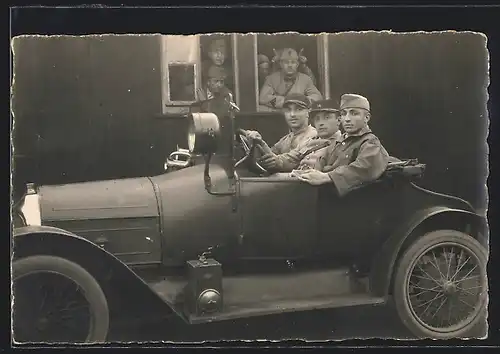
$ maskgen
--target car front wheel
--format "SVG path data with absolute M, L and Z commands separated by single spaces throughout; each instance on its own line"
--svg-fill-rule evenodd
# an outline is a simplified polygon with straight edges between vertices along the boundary
M 468 336 L 478 325 L 481 320 L 485 318 L 487 298 L 487 277 L 486 273 L 487 259 L 487 252 L 481 244 L 469 235 L 453 230 L 440 230 L 428 233 L 415 241 L 405 252 L 399 261 L 394 280 L 394 299 L 398 313 L 403 322 L 417 337 L 441 339 L 460 338 Z
M 15 342 L 34 343 L 44 342 L 53 343 L 59 342 L 70 343 L 87 343 L 104 342 L 107 336 L 109 324 L 109 311 L 106 298 L 97 281 L 84 268 L 73 262 L 59 257 L 44 255 L 38 255 L 24 258 L 14 261 L 12 265 L 13 297 L 14 302 L 13 311 L 13 331 Z

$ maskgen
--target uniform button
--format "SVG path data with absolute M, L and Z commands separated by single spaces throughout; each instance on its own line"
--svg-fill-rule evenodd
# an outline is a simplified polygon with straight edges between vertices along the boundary
M 350 156 L 348 155 L 344 156 L 347 158 Z
M 345 145 L 345 142 L 342 142 L 342 145 Z

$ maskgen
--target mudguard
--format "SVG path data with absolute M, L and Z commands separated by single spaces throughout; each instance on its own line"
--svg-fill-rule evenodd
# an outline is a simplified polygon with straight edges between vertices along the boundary
M 386 297 L 389 293 L 395 266 L 402 251 L 402 247 L 416 229 L 428 221 L 440 216 L 460 217 L 470 221 L 474 226 L 480 230 L 487 230 L 487 223 L 485 218 L 473 212 L 445 207 L 433 207 L 418 211 L 411 216 L 408 220 L 398 227 L 396 231 L 389 237 L 373 261 L 370 274 L 370 289 L 373 295 Z M 481 235 L 484 237 L 477 240 L 487 248 L 487 242 L 486 235 Z
M 171 306 L 158 296 L 156 292 L 148 285 L 146 281 L 139 276 L 125 264 L 112 254 L 88 240 L 63 229 L 49 226 L 27 226 L 14 229 L 13 234 L 13 259 L 42 253 L 56 255 L 67 259 L 73 261 L 87 269 L 103 287 L 103 290 L 113 292 L 120 294 L 120 290 L 112 288 L 117 285 L 127 289 L 126 293 L 131 295 L 131 291 L 135 290 L 148 296 L 148 301 L 159 301 L 163 304 L 165 304 L 172 310 Z M 70 250 L 77 250 L 75 253 Z

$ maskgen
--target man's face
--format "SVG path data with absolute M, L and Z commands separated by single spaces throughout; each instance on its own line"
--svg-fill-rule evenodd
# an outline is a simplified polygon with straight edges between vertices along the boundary
M 298 129 L 307 125 L 309 117 L 309 113 L 308 109 L 294 103 L 289 103 L 283 107 L 283 109 L 287 123 L 291 129 Z
M 340 122 L 338 114 L 333 112 L 319 112 L 314 115 L 313 119 L 313 123 L 317 131 L 318 136 L 322 138 L 329 138 L 339 130 L 339 126 Z
M 341 110 L 341 119 L 342 125 L 345 131 L 349 134 L 356 133 L 366 126 L 370 118 L 370 113 L 364 109 L 356 108 L 349 108 Z
M 208 55 L 213 63 L 214 64 L 218 66 L 220 66 L 224 64 L 225 58 L 226 57 L 225 52 L 223 49 L 218 48 L 218 49 L 211 50 L 208 54 Z
M 259 74 L 263 76 L 265 76 L 269 75 L 269 64 L 270 63 L 264 62 L 260 64 L 259 64 L 258 68 L 259 70 Z
M 208 83 L 208 87 L 211 92 L 215 93 L 219 93 L 224 86 L 225 85 L 224 80 L 225 79 L 213 78 L 209 78 Z
M 288 59 L 286 60 L 282 60 L 280 61 L 281 67 L 283 71 L 286 75 L 293 75 L 297 72 L 299 64 L 298 60 L 292 59 Z

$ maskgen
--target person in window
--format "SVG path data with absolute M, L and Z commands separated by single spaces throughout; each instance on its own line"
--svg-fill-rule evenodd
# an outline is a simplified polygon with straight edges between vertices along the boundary
M 232 92 L 225 86 L 226 72 L 223 67 L 212 65 L 208 71 L 208 80 L 205 87 L 197 90 L 197 102 L 190 107 L 190 113 L 203 112 L 208 112 L 216 114 L 219 119 L 222 139 L 218 153 L 227 153 L 232 142 L 232 136 L 229 112 L 230 112 L 230 103 L 233 102 L 230 93 Z
M 295 93 L 287 96 L 284 101 L 283 110 L 290 132 L 279 140 L 278 142 L 271 147 L 264 141 L 259 133 L 255 131 L 245 131 L 248 138 L 253 139 L 258 146 L 263 155 L 261 161 L 265 158 L 266 168 L 271 170 L 275 168 L 279 162 L 279 156 L 288 153 L 293 150 L 302 148 L 309 140 L 317 135 L 316 129 L 309 124 L 309 115 L 310 101 L 305 95 Z
M 309 76 L 312 80 L 314 85 L 317 86 L 317 81 L 315 76 L 313 72 L 307 63 L 308 61 L 307 57 L 303 54 L 303 49 L 301 49 L 299 53 L 299 67 L 298 71 L 303 73 Z
M 317 168 L 319 165 L 327 147 L 335 143 L 341 139 L 341 133 L 339 129 L 340 123 L 340 113 L 337 108 L 337 104 L 332 100 L 324 100 L 313 103 L 309 115 L 310 119 L 317 132 L 317 136 L 312 138 L 305 144 L 301 147 L 292 150 L 288 153 L 278 155 L 277 162 L 271 167 L 268 162 L 269 156 L 263 156 L 260 163 L 262 167 L 266 168 L 271 172 L 290 172 L 294 170 L 305 170 Z
M 209 45 L 207 54 L 208 58 L 204 63 L 202 67 L 203 76 L 203 80 L 205 83 L 208 79 L 208 71 L 212 66 L 216 66 L 224 69 L 226 73 L 226 78 L 225 80 L 226 86 L 231 86 L 231 80 L 230 69 L 227 64 L 227 52 L 226 41 L 223 39 L 215 39 Z
M 299 173 L 295 175 L 301 180 L 313 185 L 319 185 L 333 183 L 338 196 L 343 196 L 355 188 L 365 183 L 378 179 L 385 171 L 391 158 L 378 138 L 369 128 L 368 123 L 371 117 L 370 104 L 367 98 L 357 94 L 344 94 L 341 98 L 340 110 L 342 126 L 345 132 L 341 140 L 328 147 L 321 159 L 318 168 Z
M 307 57 L 303 54 L 304 49 L 302 48 L 298 54 L 299 62 L 298 71 L 307 75 L 312 79 L 314 85 L 317 86 L 317 83 L 316 78 L 314 74 L 310 68 L 307 63 L 308 61 Z M 280 52 L 273 48 L 274 56 L 272 60 L 272 72 L 275 72 L 280 70 L 280 66 L 279 65 L 281 54 L 283 50 L 281 51 Z
M 262 54 L 258 54 L 258 72 L 259 84 L 259 88 L 261 88 L 264 83 L 266 78 L 270 75 L 270 63 L 269 59 L 266 55 Z
M 207 75 L 207 79 L 206 83 L 203 87 L 198 89 L 196 93 L 196 97 L 197 101 L 204 101 L 212 99 L 216 96 L 223 95 L 227 96 L 230 91 L 226 86 L 225 82 L 227 78 L 227 73 L 225 69 L 220 66 L 212 65 L 208 70 Z
M 315 86 L 312 80 L 309 76 L 298 71 L 299 65 L 299 58 L 298 54 L 294 49 L 286 48 L 280 54 L 279 60 L 280 66 L 280 70 L 268 76 L 263 85 L 260 91 L 259 100 L 261 110 L 278 110 L 282 108 L 285 101 L 285 97 L 290 94 L 300 94 L 304 95 L 312 102 L 318 101 L 322 99 L 322 95 Z

